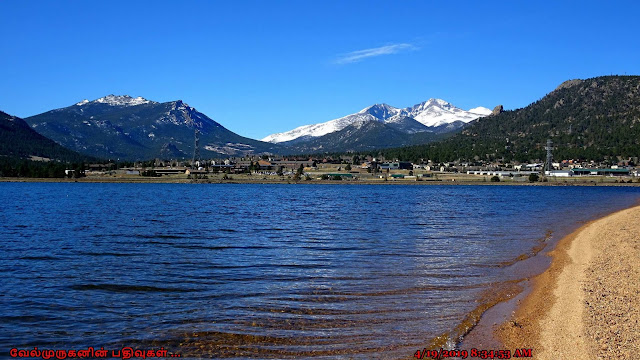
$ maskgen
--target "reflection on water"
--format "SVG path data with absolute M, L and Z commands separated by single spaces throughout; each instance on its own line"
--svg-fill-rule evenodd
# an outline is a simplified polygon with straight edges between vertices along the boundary
M 495 300 L 515 292 L 521 272 L 514 272 L 508 264 L 535 254 L 551 234 L 560 234 L 580 222 L 632 204 L 640 195 L 636 188 L 464 186 L 320 186 L 144 184 L 61 184 L 0 184 L 0 237 L 2 244 L 0 299 L 0 348 L 51 347 L 65 348 L 133 346 L 140 348 L 161 346 L 189 357 L 229 357 L 402 358 L 440 340 L 441 334 L 462 335 Z

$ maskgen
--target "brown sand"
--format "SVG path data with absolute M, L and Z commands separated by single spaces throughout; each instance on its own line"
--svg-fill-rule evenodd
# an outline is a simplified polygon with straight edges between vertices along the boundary
M 507 348 L 533 348 L 534 359 L 640 359 L 640 259 L 640 206 L 612 214 L 601 219 L 590 222 L 559 242 L 557 247 L 550 253 L 554 258 L 549 269 L 535 278 L 532 292 L 520 305 L 511 320 L 499 327 L 497 334 Z

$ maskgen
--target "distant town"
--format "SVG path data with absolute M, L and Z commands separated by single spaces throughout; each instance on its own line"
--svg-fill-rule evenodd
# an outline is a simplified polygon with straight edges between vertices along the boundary
M 392 181 L 408 182 L 412 181 L 487 182 L 586 182 L 631 183 L 640 181 L 640 169 L 636 166 L 638 158 L 623 159 L 615 163 L 607 162 L 602 163 L 568 160 L 546 163 L 512 163 L 479 161 L 475 162 L 451 162 L 437 163 L 427 160 L 417 163 L 365 156 L 351 155 L 303 157 L 281 157 L 259 156 L 205 160 L 165 160 L 157 159 L 153 161 L 126 163 L 85 164 L 84 168 L 68 169 L 65 173 L 69 178 L 88 177 L 102 179 L 114 178 L 122 180 L 140 178 L 163 180 L 226 180 L 263 182 L 302 181 L 354 181 L 369 182 Z

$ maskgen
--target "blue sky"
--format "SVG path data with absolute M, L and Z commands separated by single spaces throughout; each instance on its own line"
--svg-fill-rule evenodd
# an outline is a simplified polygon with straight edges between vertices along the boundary
M 108 94 L 127 94 L 161 102 L 181 99 L 233 131 L 255 139 L 306 124 L 326 121 L 355 112 L 376 102 L 401 107 L 410 106 L 436 96 L 465 109 L 502 104 L 508 109 L 523 107 L 545 95 L 564 80 L 614 74 L 640 75 L 640 23 L 638 2 L 570 1 L 255 1 L 30 1 L 6 0 L 1 2 L 0 110 L 23 117 L 74 104 L 85 98 L 92 100 Z

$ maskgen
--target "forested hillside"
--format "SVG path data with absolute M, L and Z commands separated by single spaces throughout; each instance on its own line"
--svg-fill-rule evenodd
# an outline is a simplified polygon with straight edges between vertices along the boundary
M 640 76 L 606 76 L 583 80 L 566 81 L 548 95 L 524 108 L 482 118 L 472 123 L 460 133 L 441 142 L 425 145 L 400 148 L 380 151 L 385 157 L 409 160 L 430 159 L 436 161 L 475 160 L 489 160 L 500 159 L 523 162 L 543 159 L 546 140 L 551 139 L 555 145 L 554 158 L 561 159 L 603 160 L 608 157 L 620 157 L 624 158 L 640 156 Z
M 41 135 L 32 129 L 23 119 L 9 115 L 0 111 L 0 156 L 25 159 L 34 156 L 66 162 L 84 161 L 87 157 L 70 150 Z

